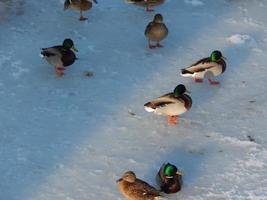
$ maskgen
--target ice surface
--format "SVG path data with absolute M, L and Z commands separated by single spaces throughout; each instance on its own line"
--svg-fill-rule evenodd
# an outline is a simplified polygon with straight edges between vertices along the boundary
M 204 200 L 265 200 L 267 195 L 267 125 L 266 76 L 267 26 L 267 0 L 241 1 L 235 0 L 169 1 L 155 8 L 155 13 L 145 13 L 143 8 L 120 1 L 109 0 L 101 1 L 88 12 L 83 13 L 90 20 L 83 22 L 78 21 L 78 11 L 63 11 L 63 0 L 29 1 L 1 0 L 0 11 L 6 16 L 0 20 L 0 131 L 0 200 L 118 200 L 123 198 L 117 190 L 116 181 L 126 170 L 133 170 L 141 178 L 155 186 L 155 174 L 163 162 L 173 162 L 184 174 L 184 185 L 180 193 L 166 196 L 169 199 Z M 191 92 L 193 103 L 191 110 L 180 117 L 178 126 L 168 127 L 165 117 L 145 112 L 143 105 L 150 100 L 170 91 L 179 83 L 183 83 Z M 211 86 L 206 82 L 197 85 L 191 79 L 179 76 L 181 69 L 208 55 L 215 49 L 221 50 L 227 59 L 227 69 L 223 75 L 216 78 L 221 84 L 217 86 Z M 66 36 L 72 38 L 79 51 L 77 55 L 79 59 L 71 66 L 66 69 L 65 77 L 59 78 L 55 76 L 53 67 L 48 65 L 40 56 L 40 48 L 60 44 Z M 143 31 L 156 12 L 162 14 L 171 34 L 162 43 L 165 48 L 149 50 Z M 89 77 L 83 74 L 91 70 L 94 75 Z M 3 9 L 4 5 L 10 9 Z

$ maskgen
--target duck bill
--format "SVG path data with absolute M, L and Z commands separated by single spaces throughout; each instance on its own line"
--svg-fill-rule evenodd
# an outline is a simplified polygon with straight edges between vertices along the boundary
M 223 60 L 227 60 L 227 58 L 223 56 L 222 57 Z
M 73 46 L 71 49 L 76 52 L 78 52 L 78 50 Z
M 191 94 L 191 91 L 187 90 L 186 89 L 186 93 Z
M 116 180 L 117 183 L 123 180 L 122 179 L 121 177 L 120 179 Z
M 180 176 L 183 176 L 183 173 L 181 171 L 177 171 L 176 174 Z

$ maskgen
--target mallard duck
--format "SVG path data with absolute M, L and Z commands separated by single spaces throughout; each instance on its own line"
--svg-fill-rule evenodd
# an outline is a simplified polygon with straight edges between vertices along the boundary
M 89 19 L 85 17 L 84 17 L 82 13 L 84 11 L 86 11 L 92 8 L 93 2 L 97 4 L 97 1 L 95 0 L 65 0 L 64 6 L 64 10 L 68 9 L 69 8 L 76 10 L 79 10 L 80 12 L 80 16 L 79 20 L 82 21 Z
M 55 67 L 55 71 L 58 76 L 60 76 L 64 75 L 64 71 L 66 66 L 72 65 L 75 61 L 77 59 L 75 54 L 74 51 L 76 52 L 78 51 L 74 46 L 74 44 L 72 40 L 68 38 L 64 40 L 62 45 L 55 46 L 47 48 L 42 48 L 41 55 L 43 58 L 47 60 L 47 62 Z
M 208 78 L 209 83 L 213 85 L 216 85 L 220 83 L 211 79 L 213 76 L 217 76 L 223 73 L 226 69 L 226 65 L 225 58 L 220 51 L 216 50 L 211 53 L 210 57 L 204 58 L 200 60 L 188 67 L 184 69 L 181 69 L 181 75 L 185 77 L 193 77 L 194 81 L 199 83 L 203 82 L 204 77 Z
M 154 17 L 153 21 L 148 24 L 145 30 L 145 35 L 148 39 L 148 42 L 149 48 L 163 47 L 159 42 L 165 38 L 168 34 L 168 29 L 164 23 L 163 22 L 163 18 L 161 14 L 156 14 Z M 151 45 L 150 40 L 158 42 L 155 44 L 157 45 Z
M 179 84 L 174 90 L 173 92 L 166 94 L 155 99 L 149 102 L 144 105 L 146 111 L 151 112 L 153 112 L 157 114 L 167 115 L 168 116 L 168 120 L 167 120 L 169 125 L 173 125 L 177 124 L 177 117 L 181 114 L 186 112 L 191 108 L 192 104 L 192 100 L 190 96 L 184 93 L 189 92 L 187 91 L 185 86 L 181 84 Z
M 129 3 L 133 3 L 140 6 L 146 7 L 146 11 L 150 12 L 153 11 L 155 11 L 150 7 L 159 5 L 163 3 L 164 3 L 165 0 L 128 0 Z
M 126 199 L 131 200 L 160 200 L 161 198 L 160 192 L 153 187 L 151 186 L 147 183 L 137 178 L 136 177 L 135 173 L 131 171 L 128 171 L 123 174 L 122 178 L 118 179 L 117 181 L 119 190 Z
M 169 193 L 175 193 L 181 190 L 182 182 L 182 172 L 179 171 L 176 166 L 169 163 L 164 163 L 161 167 L 156 177 L 156 180 L 162 191 L 168 194 Z

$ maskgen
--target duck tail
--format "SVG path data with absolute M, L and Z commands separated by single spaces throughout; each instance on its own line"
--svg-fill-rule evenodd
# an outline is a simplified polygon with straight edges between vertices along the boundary
M 43 50 L 40 54 L 41 57 L 46 57 L 55 56 L 55 54 L 48 51 Z
M 191 72 L 186 69 L 181 69 L 181 75 L 187 77 L 187 76 L 191 76 L 195 73 L 193 72 Z
M 153 108 L 153 104 L 150 102 L 149 102 L 145 104 L 144 107 L 147 112 L 153 112 L 156 110 Z
M 71 3 L 70 0 L 65 0 L 64 5 L 64 10 L 67 10 L 69 7 Z

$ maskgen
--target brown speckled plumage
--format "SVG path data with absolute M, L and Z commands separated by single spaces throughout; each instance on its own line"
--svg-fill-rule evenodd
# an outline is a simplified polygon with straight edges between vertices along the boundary
M 163 18 L 161 14 L 156 14 L 154 17 L 153 21 L 148 24 L 145 30 L 145 35 L 147 38 L 149 43 L 149 47 L 151 48 L 156 47 L 161 47 L 161 45 L 159 45 L 159 42 L 165 38 L 168 34 L 168 30 L 167 26 L 163 23 Z M 156 44 L 159 46 L 151 46 L 150 41 L 154 41 L 158 43 Z
M 158 190 L 151 186 L 147 183 L 141 180 L 136 178 L 135 173 L 131 171 L 127 171 L 129 172 L 125 172 L 123 176 L 117 181 L 119 190 L 126 199 L 131 200 L 155 200 L 160 199 L 160 194 Z
M 156 6 L 157 6 L 164 3 L 166 1 L 164 0 L 129 0 L 127 1 L 135 4 L 137 4 L 135 5 L 146 7 L 147 11 L 154 11 L 149 9 L 151 8 L 149 7 Z
M 64 6 L 64 10 L 69 9 L 79 10 L 80 12 L 80 20 L 84 20 L 88 18 L 83 17 L 82 12 L 85 11 L 86 11 L 92 8 L 93 4 L 91 1 L 87 0 L 65 0 Z M 96 3 L 98 2 L 96 0 L 92 0 Z

